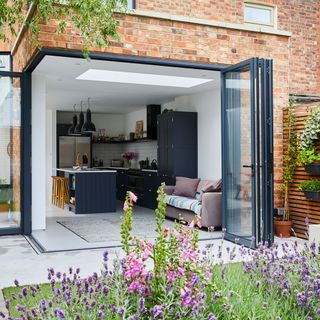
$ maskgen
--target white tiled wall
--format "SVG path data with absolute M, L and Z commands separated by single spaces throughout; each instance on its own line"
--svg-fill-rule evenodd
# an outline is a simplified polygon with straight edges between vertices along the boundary
M 148 157 L 151 163 L 152 159 L 157 159 L 157 141 L 149 141 L 147 142 L 130 143 L 116 144 L 93 144 L 93 156 L 103 160 L 104 166 L 109 166 L 112 159 L 121 159 L 121 154 L 124 152 L 133 152 L 137 154 L 137 158 L 132 161 L 132 168 L 139 168 L 139 160 L 144 160 Z

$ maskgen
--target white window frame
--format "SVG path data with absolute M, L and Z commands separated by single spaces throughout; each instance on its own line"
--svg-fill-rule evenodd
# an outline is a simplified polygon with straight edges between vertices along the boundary
M 249 2 L 244 2 L 244 22 L 247 23 L 251 24 L 267 26 L 275 28 L 277 27 L 277 13 L 276 6 L 270 4 L 259 2 L 255 2 L 247 1 Z M 271 11 L 271 19 L 272 19 L 271 23 L 266 23 L 255 21 L 247 20 L 245 15 L 245 11 L 247 7 L 259 9 L 262 9 Z

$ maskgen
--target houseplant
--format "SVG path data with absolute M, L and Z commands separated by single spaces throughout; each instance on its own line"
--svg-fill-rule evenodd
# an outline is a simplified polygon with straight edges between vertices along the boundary
M 135 153 L 133 152 L 125 152 L 121 154 L 124 159 L 124 165 L 126 168 L 130 168 L 131 166 L 131 160 L 135 157 Z
M 297 138 L 298 138 L 296 130 L 296 116 L 294 112 L 294 106 L 295 102 L 292 98 L 286 108 L 287 114 L 287 120 L 285 124 L 285 130 L 287 134 L 287 138 L 286 143 L 284 146 L 283 165 L 283 182 L 279 189 L 283 192 L 284 202 L 284 210 L 282 220 L 278 219 L 274 221 L 275 231 L 277 236 L 286 237 L 290 237 L 292 225 L 294 223 L 290 220 L 289 197 L 289 187 L 293 180 L 294 174 L 298 164 L 296 159 L 298 150 L 297 145 Z
M 316 146 L 316 141 L 320 136 L 320 110 L 312 110 L 308 118 L 305 122 L 305 126 L 304 130 L 299 137 L 299 150 L 298 159 L 300 164 L 304 165 L 307 172 L 313 174 L 320 174 L 320 152 L 317 151 Z
M 9 210 L 9 191 L 7 187 L 7 183 L 6 179 L 0 179 L 0 212 L 8 212 Z
M 314 180 L 307 181 L 300 184 L 299 185 L 299 189 L 304 192 L 304 193 L 306 197 L 307 198 L 311 200 L 318 201 L 320 200 L 320 180 L 312 179 Z

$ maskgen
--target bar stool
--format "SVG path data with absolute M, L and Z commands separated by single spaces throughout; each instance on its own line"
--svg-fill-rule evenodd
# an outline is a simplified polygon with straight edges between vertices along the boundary
M 59 190 L 60 184 L 59 177 L 57 176 L 52 176 L 52 204 L 54 205 L 58 205 L 59 195 Z
M 69 203 L 69 191 L 68 182 L 68 178 L 63 177 L 59 177 L 60 188 L 59 189 L 59 197 L 58 206 L 63 209 L 65 204 L 65 203 Z

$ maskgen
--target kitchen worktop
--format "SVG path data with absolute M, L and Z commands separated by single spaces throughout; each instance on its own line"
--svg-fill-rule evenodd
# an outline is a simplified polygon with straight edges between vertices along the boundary
M 105 169 L 110 170 L 110 169 L 117 170 L 128 170 L 130 169 L 139 170 L 143 172 L 152 172 L 157 173 L 158 171 L 159 170 L 147 169 L 138 169 L 134 168 L 118 167 L 96 167 L 94 168 L 100 171 Z
M 83 173 L 116 173 L 116 170 L 104 169 L 91 168 L 83 169 L 64 168 L 63 168 L 55 168 L 52 170 L 61 171 L 59 172 L 64 172 L 72 174 Z

